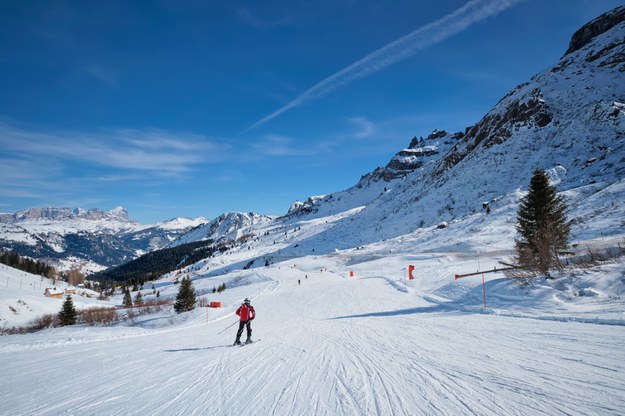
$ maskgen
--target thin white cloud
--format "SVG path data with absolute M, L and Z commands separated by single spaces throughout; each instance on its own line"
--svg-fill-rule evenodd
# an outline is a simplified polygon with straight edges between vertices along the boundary
M 289 110 L 310 101 L 318 99 L 358 79 L 364 78 L 389 66 L 411 57 L 419 51 L 427 48 L 463 31 L 472 25 L 501 12 L 525 0 L 472 0 L 451 13 L 404 36 L 369 54 L 345 68 L 326 78 L 309 88 L 287 104 L 265 117 L 256 122 L 242 132 L 248 131 L 267 122 Z
M 41 176 L 42 173 L 47 176 L 51 176 L 57 173 L 61 169 L 58 165 L 48 160 L 46 163 L 41 163 L 41 159 L 15 159 L 4 156 L 0 158 L 0 174 L 1 182 L 11 184 L 26 181 L 30 182 Z M 3 148 L 0 145 L 0 150 Z
M 266 136 L 261 140 L 252 145 L 257 155 L 272 156 L 295 156 L 308 155 L 312 153 L 310 149 L 305 149 L 299 148 L 294 145 L 293 140 L 285 136 L 271 134 Z
M 353 124 L 359 129 L 354 135 L 355 138 L 360 139 L 365 139 L 375 134 L 377 130 L 375 124 L 366 118 L 364 117 L 354 117 L 349 120 Z
M 31 191 L 24 189 L 19 189 L 15 187 L 0 187 L 0 193 L 3 197 L 8 198 L 27 198 L 31 199 L 40 198 L 44 194 Z M 0 206 L 10 206 L 10 204 L 3 204 Z
M 66 161 L 82 162 L 98 166 L 134 171 L 148 172 L 159 177 L 176 176 L 189 171 L 193 166 L 223 161 L 228 150 L 228 146 L 209 139 L 204 136 L 190 133 L 173 133 L 156 129 L 139 130 L 133 129 L 99 131 L 95 133 L 72 132 L 66 133 L 43 133 L 16 127 L 0 121 L 0 150 L 12 153 L 16 158 L 34 160 L 41 157 L 59 163 Z

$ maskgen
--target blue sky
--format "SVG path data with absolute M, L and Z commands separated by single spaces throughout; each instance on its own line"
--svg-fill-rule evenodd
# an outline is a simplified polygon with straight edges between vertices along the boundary
M 111 209 L 123 205 L 138 222 L 151 223 L 179 216 L 213 218 L 226 211 L 251 211 L 273 215 L 284 215 L 293 201 L 345 189 L 408 145 L 413 136 L 426 136 L 436 128 L 459 132 L 478 121 L 508 91 L 561 58 L 575 29 L 600 14 L 621 4 L 618 0 L 477 0 L 369 1 L 347 0 L 284 1 L 226 1 L 174 0 L 146 1 L 6 1 L 0 2 L 0 212 L 12 212 L 32 207 L 49 206 Z

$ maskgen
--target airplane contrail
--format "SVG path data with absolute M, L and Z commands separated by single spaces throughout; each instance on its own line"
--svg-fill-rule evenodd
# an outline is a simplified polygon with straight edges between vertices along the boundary
M 438 43 L 464 30 L 470 26 L 489 17 L 494 16 L 524 0 L 472 0 L 451 13 L 412 32 L 396 40 L 373 52 L 312 86 L 287 104 L 243 130 L 240 134 L 244 133 L 265 123 L 291 109 L 313 100 L 318 99 L 356 80 L 367 76 L 410 57 L 419 51 Z

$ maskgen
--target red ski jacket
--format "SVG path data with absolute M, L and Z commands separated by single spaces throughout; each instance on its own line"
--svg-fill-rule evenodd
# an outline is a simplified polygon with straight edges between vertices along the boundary
M 240 316 L 240 321 L 245 322 L 249 320 L 253 320 L 255 316 L 255 312 L 253 306 L 249 305 L 243 304 L 236 310 L 236 314 Z

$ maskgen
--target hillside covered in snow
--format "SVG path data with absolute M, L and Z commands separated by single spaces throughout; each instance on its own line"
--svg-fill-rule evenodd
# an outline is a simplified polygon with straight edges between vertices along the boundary
M 81 324 L 26 334 L 0 336 L 2 410 L 12 415 L 123 415 L 134 414 L 179 415 L 195 414 L 350 415 L 532 415 L 536 414 L 623 415 L 625 410 L 625 147 L 625 5 L 595 19 L 575 34 L 562 60 L 511 91 L 479 121 L 462 132 L 436 131 L 424 138 L 415 138 L 386 164 L 366 174 L 351 188 L 293 203 L 284 216 L 271 217 L 253 213 L 226 213 L 189 231 L 167 245 L 172 250 L 191 244 L 221 247 L 189 265 L 182 258 L 177 269 L 153 278 L 131 294 L 147 301 L 169 300 L 169 306 L 132 317 L 119 289 L 108 299 L 91 298 L 84 293 L 73 296 L 79 310 L 107 306 L 126 318 L 112 326 Z M 572 221 L 571 246 L 562 258 L 566 266 L 551 279 L 515 280 L 501 271 L 513 256 L 517 207 L 535 168 L 544 169 L 569 206 L 567 214 Z M 20 325 L 40 313 L 58 313 L 63 300 L 43 296 L 47 281 L 0 265 L 0 324 L 4 329 Z M 234 311 L 249 297 L 256 310 L 251 345 L 233 346 L 238 319 Z M 190 277 L 201 305 L 218 302 L 220 307 L 200 307 L 179 315 L 172 310 L 182 277 Z M 1 226 L 14 226 L 15 217 Z
M 515 233 L 514 224 L 518 200 L 525 193 L 532 172 L 538 168 L 545 170 L 569 204 L 569 215 L 574 221 L 573 240 L 623 234 L 625 213 L 623 183 L 625 176 L 625 53 L 625 10 L 621 7 L 588 24 L 575 35 L 568 50 L 558 63 L 516 87 L 479 121 L 464 132 L 449 133 L 438 129 L 426 138 L 414 138 L 406 149 L 401 150 L 384 166 L 364 175 L 356 185 L 346 190 L 295 202 L 284 216 L 273 218 L 251 213 L 228 213 L 180 238 L 174 245 L 201 240 L 230 241 L 234 249 L 243 251 L 256 248 L 263 253 L 263 258 L 255 259 L 243 254 L 247 262 L 254 260 L 256 265 L 263 265 L 267 257 L 281 258 L 323 254 L 379 243 L 404 236 L 427 233 L 443 224 L 448 227 L 443 235 L 451 235 L 454 228 L 464 229 L 459 239 L 443 238 L 445 242 L 438 246 L 432 241 L 430 249 L 440 250 L 456 246 L 471 247 L 475 238 L 481 238 L 484 225 L 491 222 L 485 211 L 497 212 L 505 216 L 507 226 L 502 229 L 501 239 L 511 248 Z

